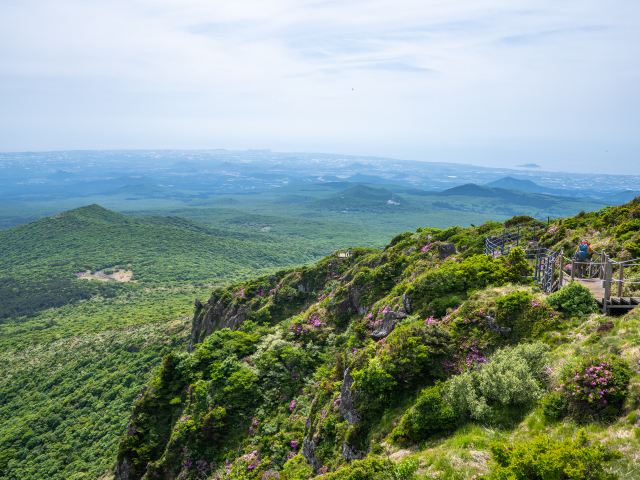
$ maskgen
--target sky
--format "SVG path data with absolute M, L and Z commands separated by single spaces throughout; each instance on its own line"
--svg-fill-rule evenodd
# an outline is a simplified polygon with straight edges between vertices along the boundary
M 640 3 L 636 0 L 473 0 L 343 0 L 339 1 L 273 0 L 1 0 L 0 5 L 0 151 L 175 148 L 184 149 L 218 148 L 337 153 L 429 161 L 445 161 L 503 167 L 533 162 L 550 171 L 640 174 Z

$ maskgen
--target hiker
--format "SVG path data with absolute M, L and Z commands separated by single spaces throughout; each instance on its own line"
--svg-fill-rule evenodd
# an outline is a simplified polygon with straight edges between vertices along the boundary
M 583 278 L 585 269 L 589 259 L 589 255 L 593 253 L 598 253 L 592 248 L 587 240 L 583 240 L 578 246 L 574 255 L 575 260 L 574 264 L 576 268 L 575 276 L 578 278 Z

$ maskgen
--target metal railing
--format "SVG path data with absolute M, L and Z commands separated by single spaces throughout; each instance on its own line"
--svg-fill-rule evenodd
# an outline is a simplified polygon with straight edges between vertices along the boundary
M 556 251 L 538 247 L 536 243 L 547 230 L 550 223 L 550 217 L 545 221 L 535 220 L 512 227 L 503 229 L 499 234 L 485 237 L 485 254 L 495 256 L 508 255 L 514 247 L 524 247 L 527 259 L 534 268 L 534 279 L 547 294 L 558 290 L 572 281 L 577 280 L 583 282 L 601 282 L 603 313 L 607 313 L 607 308 L 611 306 L 612 286 L 617 294 L 618 300 L 622 297 L 623 285 L 640 285 L 640 277 L 624 278 L 625 271 L 629 271 L 631 267 L 640 267 L 640 258 L 617 262 L 612 260 L 604 250 L 600 253 L 594 252 L 592 260 L 582 261 L 575 258 L 573 252 L 570 259 L 564 255 L 564 249 Z M 636 305 L 640 300 L 634 297 L 627 305 Z M 617 278 L 614 278 L 614 270 L 617 270 Z M 566 273 L 569 268 L 571 273 Z
M 541 220 L 535 220 L 515 226 L 503 229 L 499 234 L 485 237 L 485 254 L 494 256 L 497 251 L 502 255 L 508 255 L 512 248 L 519 247 L 528 247 L 530 242 L 537 242 L 542 234 L 546 233 L 546 230 L 550 222 L 550 218 L 547 218 L 546 222 Z

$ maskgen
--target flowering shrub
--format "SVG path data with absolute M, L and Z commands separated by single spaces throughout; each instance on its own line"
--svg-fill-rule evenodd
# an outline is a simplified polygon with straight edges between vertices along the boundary
M 573 282 L 547 297 L 546 301 L 551 307 L 569 317 L 580 316 L 598 312 L 598 306 L 595 298 L 588 288 L 577 282 Z
M 571 410 L 574 415 L 581 419 L 589 415 L 597 415 L 601 418 L 608 419 L 618 414 L 620 408 L 627 394 L 627 387 L 631 374 L 628 363 L 614 356 L 607 357 L 592 357 L 576 361 L 575 363 L 564 363 L 561 375 L 561 384 L 556 390 L 564 394 Z
M 490 479 L 501 480 L 558 479 L 593 480 L 612 480 L 618 477 L 604 469 L 614 460 L 622 457 L 621 453 L 599 445 L 590 446 L 585 431 L 582 429 L 577 432 L 575 439 L 568 438 L 560 442 L 545 435 L 539 435 L 532 440 L 514 445 L 509 445 L 496 441 L 489 446 L 493 459 L 493 470 Z

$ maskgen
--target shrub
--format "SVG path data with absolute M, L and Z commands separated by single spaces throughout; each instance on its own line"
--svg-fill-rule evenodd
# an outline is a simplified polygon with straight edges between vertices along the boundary
M 487 418 L 494 412 L 490 404 L 512 405 L 525 404 L 538 400 L 544 394 L 538 383 L 541 378 L 548 348 L 544 343 L 538 343 L 520 345 L 514 348 L 505 348 L 497 351 L 490 357 L 489 361 L 478 370 L 464 373 L 452 378 L 449 382 L 448 393 L 455 408 L 461 412 L 475 419 Z
M 627 395 L 627 386 L 631 376 L 629 365 L 625 361 L 613 356 L 606 357 L 592 357 L 579 360 L 574 363 L 565 364 L 561 373 L 561 384 L 557 391 L 562 393 L 566 397 L 571 413 L 580 420 L 586 420 L 589 416 L 594 415 L 606 420 L 610 419 L 618 415 L 623 402 Z
M 532 336 L 534 337 L 554 324 L 559 314 L 553 310 L 550 306 L 540 303 L 534 296 L 522 291 L 518 291 L 500 298 L 496 300 L 497 312 L 496 319 L 499 325 L 513 328 L 515 333 L 519 338 Z
M 524 223 L 530 222 L 535 220 L 533 217 L 525 215 L 521 215 L 519 216 L 515 216 L 508 220 L 504 222 L 504 228 L 508 228 L 512 226 L 518 225 Z
M 576 282 L 573 282 L 558 291 L 548 296 L 546 301 L 551 307 L 569 317 L 580 316 L 598 312 L 598 306 L 595 298 L 588 288 Z
M 640 219 L 636 219 L 629 222 L 623 223 L 615 229 L 615 237 L 619 239 L 621 237 L 625 234 L 631 232 L 635 232 L 640 231 Z
M 490 448 L 494 465 L 490 478 L 497 480 L 564 479 L 581 480 L 612 480 L 618 478 L 615 474 L 604 471 L 612 460 L 623 458 L 620 452 L 608 449 L 600 445 L 590 446 L 585 431 L 582 429 L 577 432 L 575 439 L 566 439 L 560 442 L 543 435 L 539 435 L 532 440 L 514 445 L 509 445 L 499 442 L 491 443 Z
M 567 401 L 566 396 L 561 393 L 556 391 L 542 398 L 540 403 L 542 408 L 543 415 L 548 419 L 553 421 L 558 420 L 566 414 L 567 408 Z
M 452 407 L 445 399 L 443 384 L 438 384 L 422 391 L 415 404 L 411 409 L 407 411 L 401 419 L 398 426 L 394 429 L 391 436 L 391 440 L 398 443 L 409 443 L 414 444 L 422 441 L 432 435 L 439 432 L 453 429 L 457 425 L 459 417 Z
M 455 296 L 451 296 L 443 298 L 436 298 L 431 302 L 430 307 L 432 311 L 436 317 L 440 317 L 444 316 L 449 308 L 454 309 L 460 306 L 462 303 L 459 297 Z
M 354 380 L 352 391 L 356 410 L 365 418 L 370 419 L 399 400 L 404 392 L 418 381 L 422 382 L 440 374 L 439 368 L 450 342 L 450 336 L 447 331 L 436 325 L 425 325 L 420 321 L 415 323 L 398 327 L 388 336 L 377 344 L 377 355 L 367 359 L 364 355 L 368 350 L 363 351 L 360 358 L 363 363 L 361 368 L 355 368 L 352 373 Z
M 387 459 L 367 458 L 360 461 L 356 460 L 343 466 L 334 472 L 323 475 L 325 480 L 369 480 L 396 479 L 396 465 L 391 461 Z

